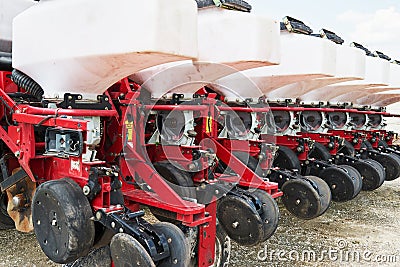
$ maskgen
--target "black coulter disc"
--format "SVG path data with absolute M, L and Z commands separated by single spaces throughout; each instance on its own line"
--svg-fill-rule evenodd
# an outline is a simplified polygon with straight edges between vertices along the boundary
M 7 205 L 8 201 L 7 194 L 2 192 L 0 192 L 0 230 L 10 229 L 15 228 L 15 224 L 11 217 L 9 215 L 7 211 Z
M 112 259 L 115 266 L 128 267 L 141 266 L 152 267 L 156 266 L 152 260 L 150 256 L 145 249 L 136 239 L 129 235 L 124 233 L 120 233 L 115 235 L 112 239 L 110 244 L 111 254 Z

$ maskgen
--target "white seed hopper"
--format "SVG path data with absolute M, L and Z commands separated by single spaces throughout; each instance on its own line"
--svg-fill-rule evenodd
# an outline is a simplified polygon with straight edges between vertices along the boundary
M 367 90 L 357 91 L 359 97 L 352 97 L 351 99 L 354 103 L 364 105 L 384 106 L 388 105 L 393 104 L 396 98 L 400 92 L 400 65 L 392 63 L 390 66 L 390 72 L 389 85 L 385 87 L 376 87 Z
M 276 66 L 262 67 L 248 70 L 243 72 L 245 76 L 251 79 L 260 90 L 262 95 L 267 95 L 274 90 L 283 86 L 297 82 L 316 78 L 329 77 L 335 75 L 336 69 L 336 51 L 335 44 L 329 40 L 306 35 L 289 33 L 284 30 L 281 34 L 281 64 Z M 218 83 L 228 88 L 233 88 L 243 97 L 252 97 L 248 91 L 248 81 L 241 75 L 232 75 L 219 80 Z M 234 98 L 233 94 L 227 98 Z
M 12 44 L 12 22 L 15 16 L 32 6 L 39 2 L 32 0 L 0 0 L 0 52 L 11 52 Z
M 55 1 L 42 1 L 15 17 L 13 25 L 13 67 L 25 73 L 41 85 L 45 92 L 44 96 L 49 98 L 62 97 L 65 92 L 82 94 L 84 98 L 95 99 L 97 95 L 101 94 L 111 85 L 122 78 L 146 68 L 164 63 L 197 57 L 197 9 L 196 2 L 192 0 L 113 0 L 59 0 Z
M 389 69 L 390 65 L 389 61 L 380 58 L 367 56 L 366 55 L 365 76 L 364 80 L 359 80 L 340 83 L 334 85 L 330 85 L 313 91 L 307 94 L 307 99 L 335 102 L 350 102 L 349 99 L 345 95 L 349 93 L 361 90 L 365 90 L 368 88 L 387 86 L 389 82 Z
M 153 98 L 158 98 L 168 93 L 178 92 L 185 93 L 190 97 L 200 88 L 222 77 L 239 71 L 257 67 L 278 64 L 280 56 L 279 49 L 279 23 L 271 19 L 243 12 L 233 11 L 215 7 L 199 9 L 198 20 L 198 61 L 193 63 L 189 61 L 178 62 L 158 66 L 133 74 L 130 78 L 145 85 L 143 86 L 151 92 Z
M 280 98 L 284 97 L 291 98 L 300 98 L 307 101 L 314 101 L 320 99 L 313 99 L 313 91 L 329 85 L 347 81 L 360 80 L 365 77 L 365 52 L 359 49 L 340 45 L 336 45 L 336 71 L 334 77 L 329 77 L 306 80 L 285 86 L 277 89 L 268 94 L 268 97 L 273 98 Z

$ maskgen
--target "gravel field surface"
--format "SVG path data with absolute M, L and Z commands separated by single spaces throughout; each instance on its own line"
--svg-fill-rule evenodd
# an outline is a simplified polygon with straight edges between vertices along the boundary
M 249 248 L 233 245 L 230 266 L 238 267 L 245 266 L 250 267 L 275 266 L 400 266 L 400 179 L 392 182 L 387 182 L 380 188 L 372 192 L 362 192 L 354 200 L 344 203 L 333 203 L 324 215 L 316 219 L 308 221 L 299 220 L 288 213 L 280 203 L 281 217 L 280 224 L 275 235 L 264 244 L 255 248 Z M 43 253 L 36 241 L 34 234 L 24 234 L 11 230 L 6 231 L 0 231 L 0 266 L 60 266 L 49 261 Z

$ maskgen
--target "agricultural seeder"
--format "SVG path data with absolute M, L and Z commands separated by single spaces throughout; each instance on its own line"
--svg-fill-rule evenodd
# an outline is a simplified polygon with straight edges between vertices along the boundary
M 358 44 L 344 48 L 342 38 L 324 28 L 318 35 L 300 21 L 287 16 L 280 25 L 274 20 L 249 14 L 251 6 L 242 0 L 184 0 L 119 0 L 112 4 L 105 0 L 14 1 L 0 0 L 0 94 L 1 176 L 0 229 L 14 228 L 23 232 L 35 232 L 38 244 L 50 260 L 69 266 L 225 266 L 229 265 L 231 240 L 243 246 L 256 246 L 269 239 L 277 229 L 280 215 L 276 199 L 280 198 L 288 211 L 300 219 L 312 219 L 322 215 L 328 210 L 331 201 L 350 201 L 362 190 L 376 190 L 385 180 L 392 180 L 400 176 L 400 148 L 392 143 L 397 134 L 384 130 L 384 116 L 397 116 L 385 111 L 383 103 L 397 102 L 394 96 L 370 100 L 362 106 L 336 101 L 340 94 L 325 99 L 317 93 L 330 86 L 354 87 L 346 83 L 367 81 L 365 48 Z M 380 65 L 389 64 L 386 55 L 375 53 Z M 387 86 L 384 82 L 367 82 L 373 86 Z M 146 27 L 131 27 L 142 20 Z M 349 61 L 357 63 L 354 69 L 347 68 Z M 309 59 L 307 51 L 313 51 L 313 57 Z M 214 25 L 223 25 L 223 31 Z

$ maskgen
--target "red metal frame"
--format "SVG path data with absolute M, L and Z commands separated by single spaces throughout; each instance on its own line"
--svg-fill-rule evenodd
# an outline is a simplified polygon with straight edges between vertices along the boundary
M 87 184 L 91 167 L 109 167 L 111 163 L 119 165 L 122 174 L 136 176 L 128 171 L 132 170 L 152 188 L 153 192 L 144 191 L 120 177 L 126 206 L 133 211 L 139 210 L 139 203 L 176 213 L 176 218 L 184 224 L 191 227 L 198 226 L 206 232 L 210 238 L 199 244 L 198 266 L 208 266 L 210 259 L 214 259 L 214 246 L 208 246 L 213 238 L 215 243 L 215 208 L 183 200 L 146 161 L 146 156 L 141 152 L 145 151 L 144 138 L 144 129 L 134 129 L 141 134 L 134 134 L 130 140 L 130 146 L 124 146 L 126 132 L 123 121 L 127 112 L 132 112 L 139 125 L 145 125 L 138 109 L 142 107 L 141 103 L 136 99 L 140 94 L 140 88 L 131 84 L 126 78 L 110 88 L 107 93 L 113 106 L 113 110 L 90 110 L 56 109 L 39 108 L 25 104 L 17 104 L 6 93 L 19 92 L 19 88 L 11 81 L 9 72 L 0 72 L 0 92 L 1 104 L 7 111 L 1 113 L 3 120 L 6 116 L 12 124 L 0 128 L 0 135 L 4 143 L 15 156 L 20 165 L 27 173 L 32 180 L 40 184 L 46 181 L 69 177 L 74 180 L 82 187 Z M 44 147 L 44 136 L 38 136 L 35 130 L 35 126 L 51 127 L 81 131 L 85 141 L 88 128 L 87 121 L 83 119 L 74 119 L 70 117 L 89 117 L 92 116 L 101 117 L 105 124 L 104 135 L 98 150 L 99 160 L 92 162 L 83 162 L 81 157 L 75 157 L 63 158 L 52 155 L 43 155 Z M 103 176 L 98 179 L 101 186 L 101 191 L 91 202 L 94 211 L 101 209 L 111 212 L 119 210 L 121 208 L 110 204 L 111 177 Z M 126 157 L 118 157 L 124 153 Z M 114 106 L 118 103 L 118 109 Z

